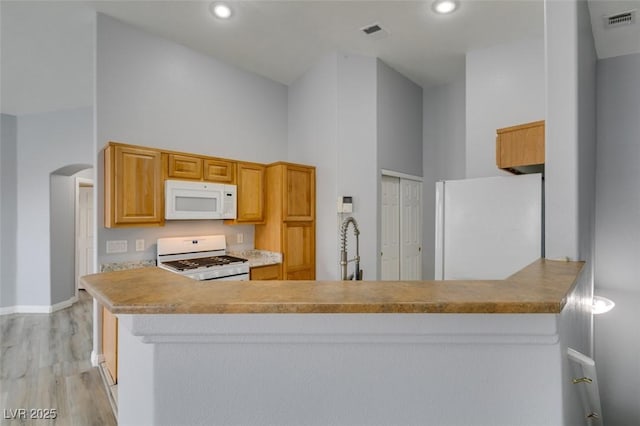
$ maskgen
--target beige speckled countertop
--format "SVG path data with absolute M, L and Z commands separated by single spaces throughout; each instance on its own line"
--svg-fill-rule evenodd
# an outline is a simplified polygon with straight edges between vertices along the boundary
M 243 250 L 245 251 L 230 252 L 227 254 L 234 256 L 247 259 L 251 268 L 276 264 L 282 263 L 282 253 L 268 251 L 255 249 Z
M 504 280 L 450 281 L 245 281 L 241 282 L 225 281 L 213 283 L 196 281 L 156 267 L 88 275 L 81 278 L 84 286 L 93 297 L 114 314 L 147 314 L 268 313 L 560 313 L 583 267 L 584 262 L 565 262 L 540 259 Z

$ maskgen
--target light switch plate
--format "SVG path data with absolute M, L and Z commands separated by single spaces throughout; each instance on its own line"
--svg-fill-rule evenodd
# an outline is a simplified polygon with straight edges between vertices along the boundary
M 143 239 L 137 239 L 136 242 L 136 251 L 144 251 L 145 247 L 145 240 Z
M 244 237 L 243 233 L 237 233 L 236 236 L 236 242 L 239 244 L 243 243 Z

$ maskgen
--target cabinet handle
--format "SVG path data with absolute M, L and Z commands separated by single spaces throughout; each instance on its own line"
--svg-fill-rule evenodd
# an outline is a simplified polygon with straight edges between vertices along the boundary
M 582 378 L 577 378 L 572 380 L 573 385 L 574 384 L 585 383 L 592 383 L 592 379 L 588 377 L 580 377 Z

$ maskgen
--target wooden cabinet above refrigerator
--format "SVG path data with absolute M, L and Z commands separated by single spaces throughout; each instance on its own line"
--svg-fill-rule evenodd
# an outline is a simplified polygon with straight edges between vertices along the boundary
M 533 122 L 509 127 L 505 128 L 497 129 L 496 144 L 496 163 L 499 168 L 516 174 L 529 173 L 537 173 L 543 171 L 545 159 L 545 120 Z

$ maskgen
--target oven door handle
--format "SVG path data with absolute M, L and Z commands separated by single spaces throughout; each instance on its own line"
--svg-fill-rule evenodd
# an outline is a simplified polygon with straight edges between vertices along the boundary
M 227 275 L 229 276 L 207 278 L 199 281 L 248 281 L 249 279 L 249 274 L 247 273 L 240 273 L 242 274 Z

